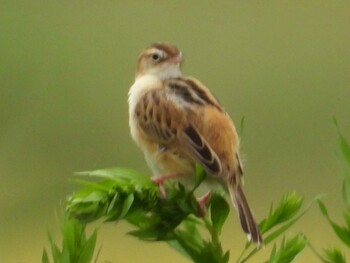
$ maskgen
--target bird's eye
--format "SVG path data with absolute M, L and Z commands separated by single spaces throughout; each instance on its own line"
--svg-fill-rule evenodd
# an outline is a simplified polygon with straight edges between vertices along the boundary
M 155 54 L 152 55 L 152 59 L 155 61 L 158 61 L 160 59 L 160 55 L 155 53 Z

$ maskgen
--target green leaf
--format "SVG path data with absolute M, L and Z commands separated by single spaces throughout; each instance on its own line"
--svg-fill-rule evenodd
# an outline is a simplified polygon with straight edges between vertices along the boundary
M 293 193 L 286 194 L 282 197 L 276 209 L 274 209 L 271 205 L 271 209 L 269 214 L 268 217 L 263 220 L 260 224 L 260 229 L 261 233 L 265 233 L 274 227 L 289 220 L 298 213 L 301 207 L 303 201 L 302 197 L 296 194 L 296 192 L 291 192 Z
M 62 247 L 63 252 L 66 251 L 66 253 L 70 251 L 74 252 L 78 243 L 80 243 L 80 236 L 82 231 L 82 226 L 76 222 L 72 219 L 65 218 L 62 232 L 63 234 L 63 249 Z
M 129 235 L 133 236 L 145 241 L 157 241 L 158 239 L 158 233 L 154 233 L 156 232 L 152 229 L 139 229 L 137 230 L 129 231 L 128 234 Z
M 345 227 L 342 227 L 337 224 L 330 219 L 328 212 L 325 205 L 320 200 L 318 201 L 320 209 L 322 213 L 326 218 L 331 225 L 334 231 L 340 240 L 349 247 L 350 247 L 350 229 Z
M 190 218 L 185 219 L 181 225 L 175 230 L 174 235 L 174 240 L 167 241 L 169 245 L 188 258 L 196 260 L 200 260 L 199 259 L 205 244 L 203 239 L 200 234 L 198 227 L 199 225 L 197 221 Z
M 350 210 L 350 180 L 343 180 L 342 189 L 342 194 L 343 200 L 347 208 L 347 210 Z M 350 175 L 350 172 L 349 173 Z
M 207 176 L 205 171 L 203 167 L 203 166 L 199 165 L 201 164 L 196 163 L 195 172 L 195 185 L 193 189 L 194 190 L 203 182 L 206 177 Z
M 184 220 L 183 223 L 176 229 L 183 229 L 182 236 L 186 237 L 186 240 L 193 244 L 197 244 L 197 247 L 203 247 L 204 245 L 204 241 L 198 228 L 202 224 L 198 221 L 194 220 L 194 218 L 190 216 Z M 180 232 L 177 232 L 177 234 L 178 236 Z
M 130 209 L 134 201 L 134 194 L 132 193 L 130 193 L 125 200 L 123 206 L 122 211 L 119 217 L 119 219 L 124 218 L 126 216 Z
M 49 260 L 48 255 L 46 250 L 44 249 L 42 257 L 42 263 L 49 263 Z
M 72 253 L 71 255 L 71 251 L 68 250 L 69 249 L 64 249 L 63 248 L 62 253 L 59 260 L 60 263 L 62 262 L 67 263 L 71 263 L 75 262 L 75 252 L 77 251 L 72 251 Z
M 172 242 L 171 244 L 177 251 L 181 253 L 188 258 L 193 260 L 195 262 L 200 262 L 201 259 L 202 261 L 201 252 L 202 248 L 197 244 L 189 242 L 183 234 L 177 233 L 176 236 L 176 243 Z
M 226 263 L 229 262 L 230 254 L 230 253 L 228 250 L 224 255 L 223 260 L 222 261 Z
M 300 212 L 296 214 L 290 219 L 286 222 L 270 233 L 264 237 L 264 243 L 265 247 L 267 245 L 284 233 L 300 219 L 310 208 L 315 201 L 319 201 L 322 196 L 317 196 L 312 200 L 311 200 L 307 206 Z M 243 263 L 247 261 L 255 254 L 259 251 L 259 249 L 255 247 L 246 256 L 246 253 L 251 245 L 249 241 L 244 249 L 241 254 L 238 261 L 237 262 Z M 270 209 L 270 214 L 272 214 L 274 210 Z M 262 224 L 265 221 L 263 220 Z M 284 198 L 283 196 L 282 201 Z
M 189 250 L 184 248 L 186 247 L 177 240 L 170 240 L 166 242 L 168 243 L 167 244 L 174 249 L 179 253 L 189 259 L 192 259 L 191 252 L 186 251 Z
M 329 217 L 327 209 L 323 202 L 320 200 L 318 200 L 318 203 L 320 210 L 325 217 L 327 217 L 327 219 L 329 218 L 328 215 Z
M 53 261 L 53 263 L 90 263 L 92 260 L 96 239 L 97 233 L 96 229 L 94 232 L 87 240 L 85 230 L 85 225 L 77 222 L 76 220 L 70 219 L 66 217 L 63 224 L 62 231 L 63 238 L 62 239 L 62 250 L 60 250 L 54 241 L 50 233 L 48 233 L 49 241 L 51 246 L 51 250 Z M 43 263 L 49 263 L 48 253 L 45 249 L 42 258 Z
M 85 187 L 90 190 L 87 192 L 94 190 L 102 192 L 107 192 L 112 188 L 115 183 L 114 182 L 110 180 L 106 181 L 103 182 L 105 183 L 97 182 L 93 182 L 80 179 L 72 179 L 71 181 L 80 185 L 85 186 Z M 85 196 L 87 191 L 80 191 L 79 193 L 75 193 L 75 196 Z
M 119 193 L 118 193 L 114 194 L 114 195 L 111 202 L 109 204 L 107 210 L 107 214 L 111 213 L 112 210 L 115 209 L 115 205 L 118 199 L 119 195 Z
M 51 248 L 52 258 L 53 256 L 53 262 L 58 262 L 59 259 L 61 255 L 61 252 L 57 245 L 55 243 L 53 239 L 53 238 L 49 232 L 48 235 Z
M 210 213 L 211 221 L 216 232 L 219 236 L 221 234 L 221 230 L 223 225 L 226 220 L 229 213 L 230 207 L 224 198 L 218 195 L 213 195 L 210 202 Z
M 344 214 L 344 218 L 346 223 L 347 228 L 350 229 L 350 211 L 346 211 Z
M 195 189 L 186 189 L 182 184 L 175 182 L 166 184 L 167 198 L 159 197 L 157 187 L 151 182 L 150 178 L 146 177 L 128 169 L 112 168 L 80 173 L 82 175 L 97 177 L 100 181 L 90 183 L 82 181 L 83 189 L 70 197 L 67 203 L 67 213 L 83 222 L 90 222 L 104 217 L 108 221 L 116 221 L 124 219 L 135 226 L 135 230 L 127 233 L 143 240 L 154 241 L 166 241 L 174 248 L 194 261 L 200 263 L 227 263 L 229 258 L 229 252 L 224 253 L 219 240 L 219 235 L 229 212 L 229 207 L 224 198 L 214 193 L 211 201 L 209 210 L 203 219 L 194 216 L 199 214 L 199 207 L 194 194 Z M 90 258 L 91 249 L 83 250 L 90 241 L 83 241 L 78 249 L 80 257 L 72 261 L 82 260 L 78 263 L 83 263 Z M 196 169 L 196 188 L 205 179 L 206 174 L 203 168 L 198 165 Z M 208 233 L 206 237 L 210 236 L 210 242 L 202 236 L 205 229 Z M 95 243 L 91 242 L 93 248 Z
M 337 156 L 342 168 L 343 182 L 342 191 L 343 199 L 348 210 L 350 210 L 350 145 L 340 131 L 336 120 L 334 120 L 335 125 L 337 129 L 338 135 L 338 147 Z
M 332 248 L 324 251 L 324 256 L 323 261 L 327 263 L 346 263 L 346 260 L 344 255 L 340 250 L 339 248 Z
M 91 171 L 87 171 L 75 173 L 78 175 L 97 177 L 103 178 L 106 179 L 112 179 L 117 181 L 120 182 L 120 180 L 132 181 L 132 182 L 146 186 L 154 186 L 149 177 L 142 174 L 134 170 L 127 168 L 117 167 L 113 167 L 115 168 L 102 169 Z
M 268 261 L 265 262 L 270 263 L 288 263 L 292 262 L 297 255 L 304 249 L 307 243 L 307 240 L 304 235 L 300 234 L 299 234 L 294 237 L 290 239 L 283 239 L 282 243 L 280 247 L 274 247 L 274 248 L 271 253 L 270 257 Z
M 199 242 L 194 241 L 188 234 L 190 234 L 184 230 L 176 231 L 175 236 L 176 240 L 168 243 L 179 252 L 194 262 L 199 263 L 227 263 L 229 259 L 229 253 L 227 252 L 224 254 L 220 245 L 210 242 L 202 240 Z
M 88 263 L 92 262 L 92 260 L 96 243 L 97 235 L 97 230 L 95 230 L 88 240 L 85 242 L 84 243 L 79 254 L 79 258 L 77 262 L 78 263 Z
M 347 163 L 348 166 L 350 166 L 350 145 L 340 131 L 339 126 L 335 122 L 338 133 L 338 143 L 341 153 L 344 158 L 344 159 Z
M 350 246 L 350 230 L 344 227 L 342 227 L 331 221 L 330 222 L 331 224 L 333 229 L 338 237 L 342 240 L 344 244 L 346 244 L 349 248 Z
M 265 238 L 264 242 L 266 245 L 274 240 L 282 234 L 298 221 L 301 217 L 305 215 L 305 214 L 311 207 L 315 201 L 319 201 L 322 196 L 320 195 L 321 196 L 317 196 L 312 200 L 309 203 L 299 214 L 295 214 L 291 219 L 279 228 L 278 229 L 274 231 Z

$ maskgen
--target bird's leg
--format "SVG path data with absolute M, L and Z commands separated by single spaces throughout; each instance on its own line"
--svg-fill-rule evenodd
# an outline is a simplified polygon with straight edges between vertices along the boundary
M 164 199 L 167 196 L 166 191 L 164 187 L 164 183 L 165 181 L 180 177 L 184 176 L 184 174 L 176 172 L 172 173 L 170 173 L 163 175 L 155 176 L 151 177 L 152 182 L 153 182 L 157 185 L 158 185 L 161 195 Z
M 200 217 L 204 217 L 206 213 L 206 207 L 210 199 L 211 199 L 212 193 L 213 192 L 209 191 L 207 193 L 197 199 L 197 203 L 198 203 L 200 209 L 199 214 Z

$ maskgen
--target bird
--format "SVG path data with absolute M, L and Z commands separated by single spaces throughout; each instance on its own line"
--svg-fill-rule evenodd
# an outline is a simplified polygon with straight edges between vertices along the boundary
M 134 84 L 130 88 L 128 93 L 129 115 L 129 123 L 131 136 L 144 153 L 146 161 L 150 167 L 156 180 L 160 184 L 166 179 L 179 177 L 194 178 L 196 163 L 202 166 L 210 179 L 219 183 L 230 194 L 232 202 L 238 213 L 242 229 L 247 235 L 249 240 L 260 246 L 263 242 L 260 231 L 243 191 L 243 169 L 239 153 L 239 138 L 232 120 L 211 91 L 200 81 L 193 77 L 183 75 L 181 69 L 184 60 L 182 52 L 173 44 L 158 42 L 146 47 L 138 57 Z

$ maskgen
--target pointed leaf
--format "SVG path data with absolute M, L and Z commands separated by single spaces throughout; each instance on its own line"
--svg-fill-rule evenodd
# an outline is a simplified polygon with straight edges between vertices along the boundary
M 64 221 L 63 230 L 62 229 L 63 239 L 63 251 L 67 250 L 68 251 L 72 251 L 72 252 L 76 250 L 76 246 L 79 242 L 78 243 L 79 237 L 79 233 L 77 236 L 76 233 L 78 227 L 79 229 L 78 223 L 73 222 L 73 220 L 69 220 L 67 217 Z
M 134 170 L 128 168 L 114 167 L 115 168 L 102 169 L 91 171 L 89 171 L 79 172 L 75 174 L 87 176 L 99 177 L 107 179 L 119 180 L 121 179 L 129 181 L 137 182 L 139 184 L 143 184 L 149 186 L 154 186 L 151 181 L 149 177 L 142 174 Z
M 288 263 L 292 262 L 297 255 L 304 249 L 307 243 L 307 242 L 306 238 L 301 234 L 297 234 L 294 238 L 288 239 L 287 240 L 283 239 L 281 246 L 278 248 L 274 248 L 267 263 Z
M 349 247 L 350 247 L 350 230 L 344 227 L 342 227 L 331 221 L 330 222 L 331 224 L 333 229 L 337 235 L 343 242 L 345 244 Z
M 129 211 L 134 201 L 134 194 L 132 193 L 128 195 L 124 202 L 121 214 L 120 213 L 119 219 L 121 219 L 125 217 Z
M 142 240 L 149 241 L 154 241 L 159 240 L 159 233 L 157 232 L 153 229 L 139 229 L 137 230 L 129 231 L 127 234 L 138 238 Z
M 346 260 L 343 253 L 341 252 L 339 248 L 331 248 L 333 249 L 328 249 L 324 251 L 324 262 L 331 263 L 346 263 Z
M 320 200 L 318 200 L 318 204 L 321 211 L 324 216 L 328 218 L 328 212 L 326 207 L 322 201 Z
M 199 186 L 206 177 L 206 173 L 204 169 L 200 164 L 196 163 L 195 172 L 196 181 L 195 179 L 195 185 L 193 189 L 194 191 Z
M 183 221 L 183 223 L 179 226 L 177 230 L 175 230 L 177 235 L 181 235 L 183 237 L 187 240 L 194 245 L 197 245 L 197 247 L 202 247 L 204 246 L 204 242 L 203 238 L 200 233 L 198 227 L 200 224 L 200 222 L 194 220 L 190 220 L 193 218 L 189 217 L 187 219 Z
M 348 211 L 347 210 L 344 214 L 344 218 L 346 223 L 347 228 L 350 229 L 350 212 Z
M 315 201 L 320 202 L 320 198 L 323 196 L 317 196 L 312 200 L 311 200 L 307 206 L 298 214 L 296 215 L 286 223 L 276 230 L 274 231 L 266 237 L 265 236 L 264 243 L 266 245 L 274 240 L 282 234 L 286 232 L 286 230 L 287 230 L 298 221 L 301 217 L 305 215 L 305 214 L 310 208 Z
M 213 227 L 217 233 L 217 235 L 220 235 L 221 231 L 223 225 L 226 220 L 230 210 L 230 208 L 228 204 L 224 198 L 216 194 L 212 196 L 210 203 L 210 215 L 213 226 Z
M 338 147 L 337 156 L 340 162 L 342 170 L 343 180 L 343 185 L 342 189 L 343 199 L 345 203 L 348 210 L 350 211 L 350 145 L 346 139 L 341 133 L 336 120 L 334 122 L 337 129 L 338 135 Z
M 328 214 L 328 212 L 324 204 L 320 200 L 318 201 L 320 209 L 322 213 L 326 218 L 331 225 L 333 229 L 336 234 L 343 242 L 345 244 L 349 247 L 350 247 L 350 229 L 346 228 L 347 227 L 342 227 L 337 224 L 331 220 Z
M 194 244 L 188 241 L 184 236 L 180 234 L 176 234 L 175 236 L 178 244 L 182 249 L 176 250 L 180 252 L 183 251 L 185 251 L 186 252 L 182 254 L 196 262 L 200 263 L 202 258 L 201 256 L 201 252 L 202 248 L 197 245 L 199 244 Z M 176 248 L 176 247 L 177 246 L 173 247 Z
M 48 234 L 49 240 L 51 247 L 51 251 L 53 259 L 54 262 L 58 262 L 59 258 L 60 258 L 61 252 L 57 245 L 55 243 L 53 239 L 53 238 L 49 232 Z
M 174 240 L 167 241 L 169 242 L 167 243 L 179 252 L 188 258 L 193 260 L 195 262 L 203 262 L 202 255 L 203 257 L 203 251 L 205 248 L 205 242 L 202 237 L 201 237 L 197 227 L 200 225 L 200 222 L 194 220 L 190 217 L 186 219 L 180 227 L 180 229 L 176 229 L 174 233 Z
M 59 259 L 59 262 L 66 263 L 71 263 L 75 262 L 75 254 L 74 254 L 75 252 L 79 253 L 79 251 L 72 251 L 72 255 L 68 249 L 63 249 Z
M 192 253 L 188 253 L 181 243 L 177 240 L 169 240 L 171 241 L 167 241 L 167 244 L 174 249 L 179 253 L 186 257 L 186 258 L 191 259 L 192 259 L 192 258 L 190 254 Z
M 49 263 L 49 260 L 48 255 L 46 250 L 44 249 L 42 257 L 42 263 Z
M 350 180 L 343 180 L 342 190 L 342 194 L 343 200 L 346 206 L 347 210 L 349 210 L 350 212 Z
M 95 248 L 97 236 L 97 231 L 96 229 L 93 233 L 85 243 L 81 250 L 79 254 L 79 259 L 77 263 L 88 263 L 92 262 L 92 260 Z
M 228 263 L 229 261 L 230 256 L 230 252 L 228 251 L 224 254 L 223 261 L 223 262 Z
M 94 190 L 103 192 L 107 192 L 112 188 L 115 183 L 116 182 L 110 181 L 112 180 L 106 181 L 102 182 L 104 183 L 98 182 L 93 182 L 81 179 L 72 179 L 71 181 L 85 187 L 89 189 L 88 193 Z M 85 197 L 86 193 L 81 191 L 80 192 L 83 197 L 84 195 Z M 76 192 L 75 195 L 75 196 L 79 196 Z
M 338 126 L 337 125 L 338 135 L 338 139 L 339 147 L 343 157 L 349 167 L 350 165 L 350 145 L 340 131 Z
M 262 233 L 265 233 L 277 225 L 285 222 L 289 220 L 295 216 L 299 211 L 301 207 L 303 201 L 302 197 L 296 194 L 296 192 L 294 192 L 283 195 L 276 209 L 271 209 L 270 213 L 267 218 L 262 221 L 259 226 Z

